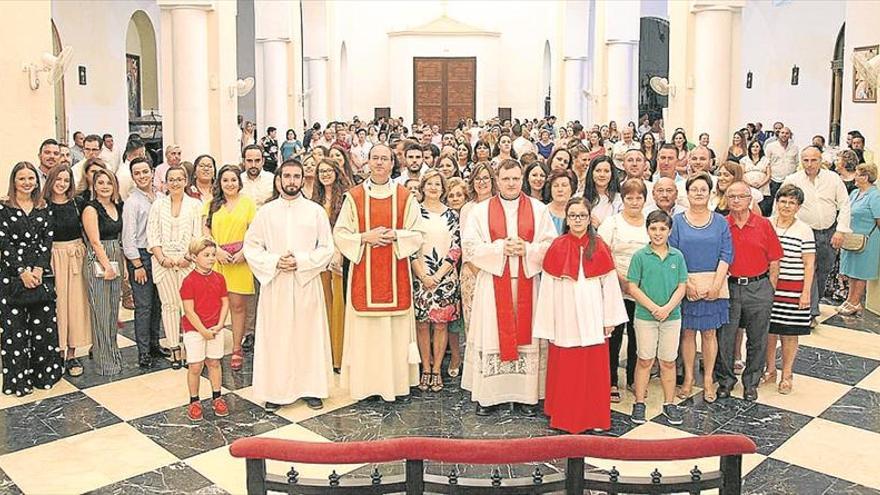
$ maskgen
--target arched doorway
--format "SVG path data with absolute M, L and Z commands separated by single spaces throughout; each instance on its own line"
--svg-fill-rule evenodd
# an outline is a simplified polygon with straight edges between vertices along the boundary
M 55 117 L 55 130 L 57 139 L 61 142 L 68 143 L 68 137 L 65 100 L 64 84 L 65 80 L 62 75 L 62 79 L 54 85 Z M 61 51 L 63 46 L 56 26 L 53 19 L 51 23 L 53 44 L 53 54 L 57 56 Z
M 549 41 L 545 41 L 543 56 L 542 71 L 541 90 L 544 103 L 543 113 L 545 117 L 549 117 L 551 113 L 551 50 Z
M 127 85 L 129 131 L 141 136 L 154 163 L 158 163 L 161 158 L 161 114 L 159 110 L 158 71 L 156 34 L 151 20 L 145 12 L 139 10 L 134 13 L 129 21 L 126 33 L 126 64 L 125 68 Z
M 642 17 L 640 21 L 639 60 L 639 117 L 646 114 L 653 118 L 662 116 L 662 109 L 668 106 L 668 97 L 657 93 L 650 88 L 649 83 L 651 77 L 662 77 L 668 79 L 669 69 L 669 22 L 665 19 L 654 17 Z
M 835 45 L 831 66 L 832 74 L 830 114 L 828 143 L 832 146 L 836 146 L 840 144 L 843 85 L 844 59 L 845 22 L 840 28 Z

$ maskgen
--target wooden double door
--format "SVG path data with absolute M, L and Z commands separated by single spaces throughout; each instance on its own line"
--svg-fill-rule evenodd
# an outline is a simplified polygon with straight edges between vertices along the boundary
M 416 57 L 413 62 L 414 78 L 414 120 L 421 119 L 427 124 L 440 126 L 443 131 L 454 129 L 460 120 L 475 117 L 476 83 L 476 57 L 449 58 L 424 57 Z

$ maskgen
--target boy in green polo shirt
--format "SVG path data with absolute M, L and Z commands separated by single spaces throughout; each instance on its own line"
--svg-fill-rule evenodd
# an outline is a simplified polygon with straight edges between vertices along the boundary
M 637 251 L 632 257 L 627 276 L 629 293 L 636 302 L 634 325 L 636 337 L 638 360 L 635 371 L 634 384 L 636 400 L 634 404 L 631 419 L 635 424 L 646 423 L 646 408 L 644 400 L 652 366 L 655 358 L 659 359 L 660 374 L 664 397 L 663 413 L 670 425 L 683 424 L 682 415 L 677 405 L 673 404 L 675 380 L 675 362 L 678 354 L 681 319 L 680 303 L 686 292 L 687 270 L 683 254 L 677 249 L 669 246 L 667 242 L 672 225 L 672 218 L 661 209 L 647 215 L 646 223 L 650 244 Z

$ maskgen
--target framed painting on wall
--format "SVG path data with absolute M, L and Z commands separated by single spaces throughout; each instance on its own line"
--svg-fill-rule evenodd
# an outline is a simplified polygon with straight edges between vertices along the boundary
M 128 111 L 130 120 L 141 116 L 141 63 L 140 56 L 132 54 L 126 54 L 126 70 L 128 97 Z
M 855 103 L 877 103 L 878 69 L 880 69 L 880 45 L 872 45 L 874 46 L 856 47 L 853 51 L 853 97 L 852 101 Z

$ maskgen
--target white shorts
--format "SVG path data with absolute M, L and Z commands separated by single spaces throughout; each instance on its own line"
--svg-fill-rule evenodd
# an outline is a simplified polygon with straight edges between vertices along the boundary
M 662 361 L 671 362 L 676 360 L 678 353 L 681 324 L 682 319 L 668 320 L 661 322 L 644 320 L 636 318 L 633 323 L 636 336 L 638 358 L 645 360 L 651 360 L 657 358 Z
M 183 341 L 186 352 L 186 361 L 192 363 L 196 363 L 204 361 L 206 357 L 209 359 L 221 359 L 224 355 L 224 337 L 223 332 L 218 333 L 213 339 L 207 340 L 197 331 L 185 331 L 183 337 Z

